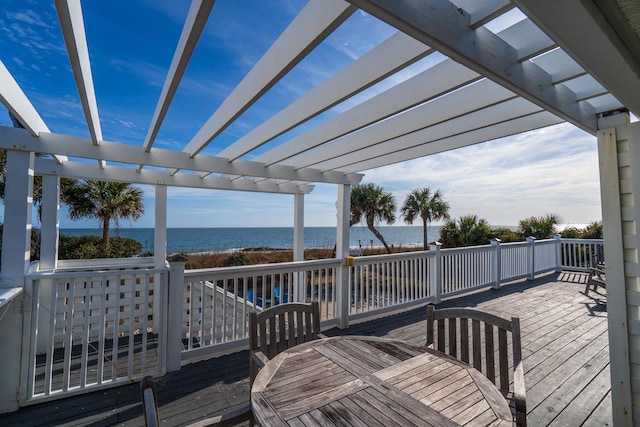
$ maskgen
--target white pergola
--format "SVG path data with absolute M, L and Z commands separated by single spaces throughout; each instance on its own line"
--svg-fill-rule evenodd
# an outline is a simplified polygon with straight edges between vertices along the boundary
M 179 151 L 153 147 L 207 21 L 215 12 L 213 0 L 193 0 L 144 140 L 137 145 L 103 139 L 80 0 L 54 0 L 90 138 L 52 133 L 0 58 L 0 100 L 26 129 L 0 127 L 0 148 L 8 148 L 1 280 L 5 288 L 21 286 L 28 263 L 32 174 L 43 174 L 42 268 L 55 268 L 60 176 L 156 185 L 156 255 L 165 254 L 167 186 L 294 194 L 296 259 L 301 259 L 304 199 L 315 182 L 338 185 L 338 258 L 348 253 L 349 188 L 360 181 L 363 171 L 532 130 L 567 121 L 599 138 L 605 243 L 610 281 L 608 288 L 614 425 L 626 425 L 640 419 L 640 310 L 640 294 L 637 225 L 640 221 L 640 182 L 640 129 L 629 121 L 629 112 L 640 117 L 640 7 L 633 1 L 579 0 L 310 0 L 205 123 Z M 359 9 L 398 29 L 396 33 L 212 156 L 202 151 Z M 430 56 L 437 58 L 432 65 L 313 127 L 304 126 L 314 118 Z M 500 31 L 492 33 L 490 23 L 518 10 L 524 15 Z M 265 151 L 263 146 L 302 126 L 304 130 Z M 34 158 L 34 152 L 52 156 Z

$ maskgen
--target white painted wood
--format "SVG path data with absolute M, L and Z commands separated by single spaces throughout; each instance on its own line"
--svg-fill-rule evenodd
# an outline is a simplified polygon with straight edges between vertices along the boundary
M 409 146 L 404 138 L 398 137 L 425 129 L 418 137 L 422 143 L 456 134 L 493 123 L 498 115 L 503 121 L 510 116 L 500 116 L 502 112 L 519 113 L 518 106 L 524 106 L 529 113 L 540 108 L 520 98 L 513 99 L 515 95 L 508 90 L 499 86 L 486 78 L 456 91 L 445 95 L 400 114 L 329 142 L 321 146 L 288 159 L 285 163 L 301 167 L 319 163 L 321 168 L 327 168 L 323 161 L 335 158 L 339 164 L 343 155 L 358 151 L 358 156 L 383 155 L 398 148 L 398 141 L 404 149 Z M 428 127 L 442 129 L 431 138 L 425 138 L 423 134 L 432 133 Z M 491 107 L 492 105 L 509 99 L 513 101 Z M 395 138 L 401 139 L 390 143 L 381 143 Z M 446 121 L 452 117 L 456 119 Z
M 103 140 L 96 98 L 94 88 L 89 55 L 80 0 L 55 0 L 55 4 L 73 73 L 86 120 L 93 144 L 98 144 Z
M 549 50 L 556 46 L 555 42 L 551 39 L 532 22 L 528 19 L 524 19 L 505 29 L 499 33 L 499 37 L 509 44 L 516 50 L 518 60 L 521 61 L 525 60 Z
M 42 180 L 41 222 L 40 268 L 43 270 L 52 270 L 57 268 L 58 254 L 59 224 L 60 194 L 60 176 L 56 175 L 43 175 Z
M 24 287 L 24 275 L 30 261 L 30 237 L 32 225 L 32 193 L 34 172 L 33 167 L 34 157 L 33 153 L 7 150 L 6 174 L 7 178 L 5 184 L 2 263 L 2 268 L 0 272 L 0 288 L 7 287 Z
M 311 0 L 233 91 L 225 100 L 183 150 L 193 157 L 201 151 L 213 139 L 254 102 L 302 59 L 339 25 L 356 10 L 342 0 Z
M 364 171 L 378 167 L 418 158 L 483 142 L 509 135 L 513 135 L 563 122 L 563 120 L 547 112 L 539 112 L 509 121 L 489 126 L 472 131 L 465 134 L 457 135 L 427 144 L 418 145 L 402 150 L 397 150 L 389 154 L 360 161 L 347 166 L 341 166 L 341 170 L 348 171 Z
M 306 184 L 300 185 L 294 182 L 284 182 L 279 184 L 272 181 L 255 182 L 251 180 L 242 179 L 233 181 L 223 178 L 212 176 L 203 179 L 194 174 L 181 173 L 172 176 L 164 171 L 145 169 L 138 172 L 133 168 L 127 168 L 110 165 L 101 169 L 87 163 L 69 162 L 64 165 L 57 165 L 53 162 L 45 159 L 36 159 L 37 170 L 39 174 L 49 173 L 57 173 L 62 176 L 110 181 L 127 182 L 152 185 L 163 185 L 180 187 L 210 189 L 288 194 L 307 193 L 313 190 L 314 186 Z
M 166 168 L 177 167 L 181 169 L 245 176 L 249 176 L 311 182 L 343 183 L 350 184 L 358 181 L 362 177 L 355 175 L 351 176 L 338 172 L 324 172 L 313 169 L 296 169 L 290 166 L 280 166 L 276 165 L 268 167 L 262 163 L 253 161 L 240 160 L 230 163 L 224 158 L 202 155 L 191 159 L 187 153 L 155 148 L 150 152 L 146 152 L 144 148 L 127 144 L 103 141 L 100 145 L 94 146 L 87 144 L 88 140 L 83 138 L 47 133 L 41 133 L 39 137 L 32 137 L 22 130 L 5 127 L 0 127 L 0 148 L 8 148 L 17 147 L 22 150 L 44 153 L 68 154 L 74 157 L 92 159 L 102 159 L 118 163 L 133 164 L 142 164 Z M 131 182 L 137 182 L 134 178 Z
M 254 160 L 264 162 L 269 165 L 291 157 L 336 138 L 407 109 L 452 90 L 479 78 L 478 74 L 451 60 L 446 60 L 356 106 L 302 134 L 297 136 L 258 156 Z
M 396 155 L 403 152 L 398 150 L 400 146 L 404 150 L 433 142 L 441 143 L 452 135 L 460 136 L 467 132 L 471 132 L 491 126 L 495 123 L 494 118 L 499 114 L 505 122 L 540 111 L 539 107 L 521 98 L 513 98 L 504 102 L 480 109 L 467 114 L 463 114 L 451 120 L 443 121 L 413 132 L 404 133 L 404 128 L 390 130 L 396 132 L 389 132 L 390 127 L 385 127 L 385 138 L 375 138 L 374 141 L 379 143 L 372 146 L 359 144 L 360 138 L 353 142 L 359 148 L 351 150 L 350 145 L 354 138 L 345 138 L 343 145 L 347 150 L 340 150 L 334 158 L 323 162 L 315 163 L 314 167 L 325 170 L 344 167 L 352 163 L 356 163 L 386 155 Z M 438 102 L 428 106 L 424 110 L 437 115 Z M 472 104 L 470 98 L 467 103 Z
M 542 0 L 514 0 L 515 4 L 534 22 L 544 31 L 558 42 L 560 46 L 597 80 L 603 84 L 620 102 L 632 111 L 636 116 L 640 117 L 640 67 L 637 60 L 615 34 L 615 30 L 602 14 L 595 2 Z M 600 2 L 604 4 L 616 2 Z
M 0 102 L 7 108 L 9 112 L 15 116 L 28 131 L 31 135 L 36 136 L 41 132 L 49 132 L 49 129 L 22 90 L 2 61 L 0 61 Z
M 577 103 L 574 94 L 563 86 L 552 85 L 550 76 L 530 61 L 520 62 L 516 50 L 486 28 L 480 27 L 475 30 L 469 27 L 470 17 L 451 3 L 441 0 L 347 0 L 380 19 L 409 34 L 455 60 L 495 81 L 543 108 L 556 114 L 588 132 L 596 133 L 595 113 L 588 106 Z M 548 6 L 550 11 L 555 8 Z
M 164 119 L 195 48 L 212 9 L 216 0 L 192 0 L 192 2 L 166 78 L 151 122 L 144 143 L 145 150 L 149 151 L 153 144 Z
M 473 0 L 458 0 L 456 3 L 469 14 L 470 18 L 469 26 L 472 28 L 477 28 L 482 25 L 501 15 L 514 7 L 513 3 L 508 0 L 485 0 L 481 1 Z
M 304 261 L 304 194 L 294 194 L 294 225 L 293 248 L 293 261 Z
M 351 187 L 346 185 L 339 185 L 338 188 L 336 240 L 336 258 L 343 261 L 349 254 L 350 226 Z M 336 302 L 338 308 L 339 328 L 347 328 L 349 324 L 349 284 L 349 268 L 343 264 L 337 270 L 337 274 L 336 283 L 338 287 L 336 294 L 337 299 Z
M 378 82 L 398 70 L 403 68 L 428 54 L 432 49 L 401 32 L 397 32 L 389 38 L 313 89 L 254 129 L 230 146 L 219 153 L 219 157 L 225 157 L 234 160 L 303 122 L 319 114 L 346 99 Z
M 629 145 L 638 144 L 640 140 L 630 141 L 618 140 L 615 129 L 609 129 L 598 133 L 598 147 L 600 174 L 600 188 L 601 192 L 607 283 L 608 328 L 610 352 L 610 362 L 612 389 L 612 406 L 613 424 L 617 426 L 633 426 L 633 399 L 631 391 L 631 368 L 630 357 L 638 355 L 639 348 L 629 348 L 627 293 L 638 293 L 637 287 L 629 289 L 625 271 L 627 262 L 634 263 L 625 254 L 625 235 L 631 230 L 636 231 L 635 227 L 630 228 L 624 223 L 631 219 L 622 216 L 623 205 L 621 194 L 622 181 L 630 175 L 628 170 L 622 170 L 619 160 L 634 168 L 640 167 L 637 157 L 631 165 L 628 149 Z M 624 195 L 634 201 L 638 196 L 638 192 Z M 639 278 L 635 274 L 635 282 Z M 637 246 L 632 252 L 637 252 Z M 639 262 L 636 257 L 635 264 Z M 636 221 L 640 220 L 637 216 Z
M 163 268 L 166 262 L 167 248 L 167 185 L 155 185 L 155 195 L 154 240 L 154 262 L 155 268 Z

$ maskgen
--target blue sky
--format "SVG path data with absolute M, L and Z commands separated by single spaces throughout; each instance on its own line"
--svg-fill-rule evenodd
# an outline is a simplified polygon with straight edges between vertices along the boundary
M 475 213 L 493 225 L 513 225 L 525 217 L 557 213 L 564 223 L 582 224 L 601 219 L 596 138 L 566 123 L 524 134 L 365 172 L 364 182 L 372 182 L 393 193 L 399 206 L 412 189 L 425 186 L 441 190 L 449 203 L 452 217 Z M 105 140 L 142 145 L 189 7 L 189 1 L 121 0 L 105 2 L 84 0 L 82 4 L 101 125 Z M 181 151 L 198 130 L 307 1 L 301 0 L 256 1 L 246 0 L 218 0 L 154 146 Z M 0 57 L 53 132 L 89 137 L 52 0 L 3 0 L 0 12 Z M 396 31 L 362 12 L 357 12 L 261 99 L 203 151 L 212 156 L 265 120 L 272 112 L 287 105 Z M 168 226 L 177 227 L 291 226 L 293 222 L 293 196 L 173 188 L 168 191 Z M 336 187 L 320 184 L 305 200 L 305 224 L 309 226 L 335 226 Z M 121 227 L 154 227 L 154 187 L 143 186 L 146 215 L 134 223 L 123 221 Z M 307 128 L 371 95 L 366 93 L 308 122 Z M 64 211 L 60 219 L 61 227 L 100 227 L 95 220 L 71 221 Z M 0 106 L 0 125 L 11 126 L 7 111 Z M 263 148 L 294 135 L 289 132 Z

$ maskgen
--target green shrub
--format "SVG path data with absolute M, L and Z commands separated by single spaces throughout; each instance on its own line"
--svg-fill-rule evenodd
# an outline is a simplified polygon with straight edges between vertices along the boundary
M 130 238 L 114 237 L 110 238 L 110 248 L 109 253 L 106 253 L 102 244 L 102 238 L 98 236 L 72 236 L 60 235 L 59 244 L 59 259 L 84 259 L 107 258 L 125 258 L 134 256 L 140 253 L 142 249 L 142 243 Z
M 235 252 L 230 255 L 227 258 L 224 262 L 224 266 L 241 266 L 246 264 L 246 258 L 244 253 L 240 252 Z

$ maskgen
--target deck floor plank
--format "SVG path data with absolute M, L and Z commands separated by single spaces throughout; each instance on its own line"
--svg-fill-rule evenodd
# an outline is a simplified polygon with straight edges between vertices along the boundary
M 473 307 L 504 317 L 519 316 L 521 323 L 529 425 L 570 425 L 601 426 L 611 425 L 611 403 L 606 310 L 606 289 L 585 297 L 584 288 L 587 274 L 562 272 L 550 274 L 531 280 L 523 280 L 501 287 L 443 301 L 438 307 Z M 180 426 L 235 409 L 249 402 L 248 377 L 248 353 L 245 351 L 186 365 L 180 371 L 167 374 L 156 381 L 160 416 L 164 425 Z M 31 405 L 10 414 L 0 415 L 0 425 L 49 426 L 139 426 L 144 425 L 139 396 L 138 383 L 59 400 Z M 326 335 L 362 335 L 387 336 L 421 344 L 426 343 L 426 311 L 424 306 L 403 312 L 387 314 L 383 317 L 353 324 L 346 330 L 333 329 L 325 331 Z

